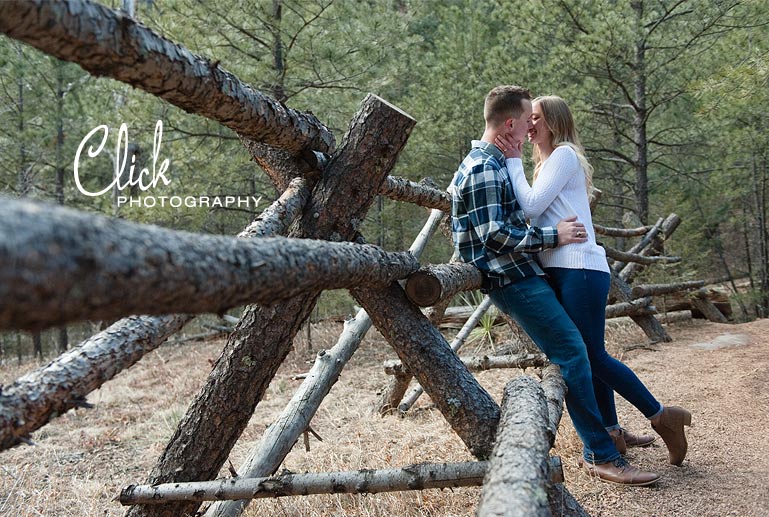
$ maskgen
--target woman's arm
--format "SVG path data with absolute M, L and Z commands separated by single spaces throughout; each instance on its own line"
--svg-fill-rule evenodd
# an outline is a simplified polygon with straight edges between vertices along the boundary
M 548 208 L 570 179 L 580 172 L 580 165 L 577 157 L 573 150 L 566 145 L 555 149 L 543 166 L 534 185 L 530 186 L 524 175 L 522 162 L 520 158 L 507 158 L 506 164 L 514 189 L 515 195 L 527 218 L 539 216 Z

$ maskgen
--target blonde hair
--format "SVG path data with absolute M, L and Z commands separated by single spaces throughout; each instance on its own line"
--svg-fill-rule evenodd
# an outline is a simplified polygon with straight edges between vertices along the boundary
M 589 198 L 593 185 L 592 179 L 593 173 L 593 168 L 584 155 L 584 148 L 581 144 L 571 112 L 565 100 L 557 96 L 541 96 L 534 99 L 532 103 L 538 103 L 545 123 L 551 134 L 552 138 L 551 144 L 555 148 L 562 146 L 567 146 L 573 149 L 585 174 L 587 194 Z M 535 182 L 541 168 L 543 160 L 539 152 L 538 146 L 533 146 L 533 159 L 535 166 L 533 179 Z

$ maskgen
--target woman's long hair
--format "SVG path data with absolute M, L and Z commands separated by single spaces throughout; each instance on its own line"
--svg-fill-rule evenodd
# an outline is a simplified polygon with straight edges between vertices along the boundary
M 588 197 L 592 190 L 592 182 L 593 168 L 584 155 L 584 149 L 580 141 L 574 122 L 572 114 L 566 102 L 558 96 L 541 96 L 534 99 L 533 103 L 538 103 L 545 122 L 552 135 L 552 144 L 554 148 L 561 146 L 568 146 L 574 149 L 585 175 Z M 535 166 L 533 179 L 535 182 L 542 165 L 542 159 L 537 146 L 533 146 L 533 159 Z

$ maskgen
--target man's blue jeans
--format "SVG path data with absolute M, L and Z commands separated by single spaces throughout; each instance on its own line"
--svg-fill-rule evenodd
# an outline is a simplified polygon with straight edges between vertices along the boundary
M 590 462 L 601 463 L 612 461 L 620 456 L 611 438 L 604 428 L 593 389 L 592 374 L 585 345 L 579 331 L 557 299 L 553 290 L 543 277 L 530 277 L 490 291 L 489 295 L 494 304 L 502 311 L 514 318 L 540 349 L 544 352 L 551 362 L 559 366 L 567 387 L 566 404 L 573 424 L 584 445 L 584 458 Z
M 558 299 L 580 332 L 585 343 L 593 375 L 594 390 L 604 426 L 608 429 L 616 429 L 620 427 L 617 420 L 614 397 L 615 391 L 628 401 L 650 419 L 661 413 L 662 406 L 649 391 L 635 373 L 623 363 L 608 354 L 605 348 L 605 308 L 610 286 L 610 273 L 583 269 L 547 268 L 546 273 Z

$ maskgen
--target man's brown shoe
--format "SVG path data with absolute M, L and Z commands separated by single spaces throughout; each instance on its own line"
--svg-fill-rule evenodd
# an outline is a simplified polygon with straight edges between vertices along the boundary
M 657 433 L 661 436 L 667 447 L 669 452 L 669 462 L 674 465 L 681 465 L 686 455 L 688 447 L 684 426 L 691 426 L 691 413 L 685 409 L 675 406 L 665 406 L 661 415 L 652 420 L 652 426 Z
M 652 444 L 656 439 L 656 437 L 651 435 L 637 435 L 630 432 L 622 428 L 622 435 L 627 447 L 646 447 Z
M 627 451 L 627 446 L 624 434 L 624 430 L 621 428 L 619 429 L 614 429 L 608 432 L 613 441 L 616 448 L 620 454 L 625 455 Z
M 611 462 L 595 464 L 585 461 L 581 462 L 583 467 L 591 477 L 595 477 L 604 482 L 612 483 L 630 486 L 646 486 L 654 484 L 659 480 L 660 476 L 655 473 L 643 471 L 627 462 L 624 458 L 620 457 Z

